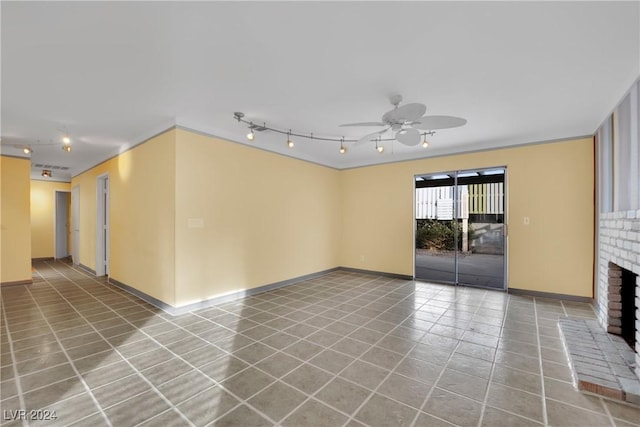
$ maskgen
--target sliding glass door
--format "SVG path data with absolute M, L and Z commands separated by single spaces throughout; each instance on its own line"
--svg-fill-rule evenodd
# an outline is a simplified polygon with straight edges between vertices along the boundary
M 415 244 L 415 278 L 421 280 L 501 289 L 505 289 L 505 243 L 506 239 L 505 216 L 505 167 L 479 170 L 459 171 L 415 176 Z

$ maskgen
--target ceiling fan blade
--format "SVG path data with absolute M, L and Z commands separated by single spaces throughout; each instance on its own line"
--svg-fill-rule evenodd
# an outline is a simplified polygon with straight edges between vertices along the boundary
M 395 139 L 401 143 L 408 146 L 414 146 L 420 143 L 420 132 L 416 129 L 411 128 L 409 129 L 405 129 L 398 131 L 395 135 Z
M 423 116 L 426 111 L 426 107 L 424 104 L 416 103 L 409 103 L 411 104 L 406 104 L 388 112 L 383 115 L 383 122 L 410 122 L 414 121 Z
M 376 137 L 382 134 L 388 130 L 388 128 L 383 129 L 383 130 L 371 133 L 364 136 L 354 143 L 354 147 L 357 147 L 362 145 L 366 143 L 374 141 Z
M 385 126 L 385 124 L 381 122 L 358 122 L 360 123 L 341 124 L 340 127 L 348 127 L 367 126 Z
M 431 130 L 444 129 L 458 127 L 465 125 L 467 122 L 467 120 L 459 117 L 449 116 L 424 116 L 414 121 L 411 125 L 413 128 L 427 130 Z

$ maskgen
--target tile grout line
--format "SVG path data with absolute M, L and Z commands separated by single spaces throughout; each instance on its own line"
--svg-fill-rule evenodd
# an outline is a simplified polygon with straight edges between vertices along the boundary
M 103 336 L 100 330 L 96 329 L 94 325 L 86 319 L 82 313 L 78 311 L 76 307 L 72 304 L 70 304 L 73 309 L 94 330 L 112 349 L 115 353 L 119 355 L 140 378 L 147 383 L 154 392 L 172 408 L 176 409 L 177 413 L 182 417 L 190 424 L 192 424 L 169 400 L 143 375 L 140 372 L 136 367 L 131 364 L 127 357 L 124 357 L 116 347 Z M 77 370 L 73 361 L 69 358 L 71 364 L 83 383 L 88 388 L 91 395 L 98 407 L 110 426 L 112 425 L 105 412 L 105 410 L 130 399 L 132 396 L 128 399 L 118 402 L 104 409 L 102 406 L 93 395 L 92 391 L 86 384 L 84 380 Z M 74 285 L 105 306 L 121 317 L 123 317 L 110 307 L 100 301 L 62 273 L 53 267 L 50 267 L 64 277 Z M 62 293 L 60 293 L 56 287 L 52 286 L 57 293 L 68 303 L 70 303 Z M 59 344 L 62 348 L 62 345 L 59 341 Z M 66 355 L 66 350 L 63 349 Z
M 136 300 L 123 293 L 111 290 L 108 284 L 103 283 L 93 279 L 90 279 L 110 293 L 127 299 L 129 305 L 140 306 L 141 309 L 147 311 L 153 316 L 157 316 L 159 320 L 165 321 L 170 325 L 174 326 L 176 331 L 179 330 L 187 331 L 190 337 L 194 337 L 204 343 L 210 344 L 216 348 L 215 341 L 211 341 L 199 335 L 201 332 L 194 328 L 192 329 L 188 327 L 198 322 L 206 321 L 225 330 L 245 336 L 244 333 L 254 328 L 261 327 L 268 327 L 273 329 L 273 333 L 255 338 L 249 335 L 248 338 L 249 343 L 241 349 L 256 343 L 258 343 L 276 351 L 274 353 L 254 363 L 250 363 L 246 366 L 254 367 L 262 372 L 263 371 L 255 365 L 277 354 L 284 354 L 297 360 L 301 363 L 318 369 L 330 375 L 329 380 L 315 392 L 311 394 L 302 393 L 306 398 L 303 402 L 311 400 L 318 401 L 342 414 L 346 414 L 350 420 L 354 418 L 357 413 L 357 409 L 352 416 L 341 411 L 329 404 L 319 400 L 316 395 L 328 386 L 328 383 L 339 376 L 342 370 L 335 374 L 319 366 L 314 365 L 311 361 L 315 356 L 315 354 L 306 359 L 301 359 L 296 356 L 289 355 L 283 351 L 290 346 L 300 342 L 308 342 L 315 345 L 310 336 L 318 332 L 323 331 L 329 333 L 334 333 L 339 337 L 338 341 L 348 338 L 367 345 L 367 350 L 360 355 L 355 357 L 348 353 L 344 353 L 337 349 L 331 348 L 337 343 L 325 344 L 320 344 L 320 353 L 330 350 L 343 355 L 354 358 L 343 370 L 355 362 L 355 360 L 360 360 L 364 363 L 371 363 L 361 358 L 372 348 L 379 345 L 381 341 L 390 336 L 394 336 L 400 339 L 405 339 L 404 334 L 396 335 L 391 333 L 395 331 L 400 331 L 400 326 L 406 328 L 410 327 L 402 324 L 414 314 L 418 312 L 415 308 L 410 315 L 405 313 L 406 307 L 402 302 L 419 295 L 415 288 L 409 295 L 398 289 L 407 289 L 404 285 L 397 289 L 392 289 L 388 288 L 390 281 L 374 283 L 377 286 L 369 290 L 363 289 L 367 285 L 354 278 L 349 280 L 341 280 L 341 278 L 333 278 L 325 283 L 319 282 L 318 285 L 323 287 L 319 291 L 307 292 L 302 288 L 297 287 L 291 292 L 276 296 L 275 298 L 266 298 L 262 301 L 257 298 L 242 299 L 239 301 L 253 301 L 256 305 L 255 307 L 251 306 L 254 315 L 261 313 L 269 313 L 273 303 L 279 307 L 285 307 L 292 311 L 280 311 L 286 314 L 272 313 L 276 316 L 268 320 L 258 321 L 251 319 L 251 315 L 243 315 L 241 309 L 236 305 L 229 305 L 213 306 L 205 308 L 205 310 L 215 308 L 224 314 L 231 314 L 242 319 L 247 319 L 255 323 L 254 327 L 245 328 L 242 332 L 235 332 L 231 327 L 219 324 L 215 322 L 215 317 L 207 318 L 209 317 L 199 316 L 199 313 L 191 313 L 200 317 L 199 321 L 191 323 L 182 323 L 177 324 L 172 321 L 172 317 L 164 316 L 148 309 L 148 305 L 139 304 Z M 339 298 L 330 294 L 333 292 L 344 293 L 349 298 L 349 302 L 355 302 L 361 297 L 366 295 L 365 307 L 378 303 L 383 304 L 370 308 L 376 314 L 367 313 L 364 318 L 364 322 L 360 324 L 357 323 L 357 317 L 350 320 L 342 320 L 350 315 L 345 311 L 348 307 L 343 307 L 339 309 L 340 313 L 332 313 L 328 318 L 324 314 L 332 310 L 331 303 L 340 304 Z M 314 331 L 304 336 L 290 335 L 295 340 L 284 347 L 274 347 L 262 341 L 278 333 L 289 334 L 277 326 L 270 326 L 265 323 L 282 318 L 293 322 L 288 327 L 299 324 L 313 327 Z M 380 326 L 387 324 L 392 327 L 384 333 L 373 343 L 361 341 L 342 332 L 337 332 L 327 329 L 332 325 L 339 322 L 343 322 L 356 328 L 348 332 L 349 335 L 359 329 L 368 330 L 377 333 L 381 333 L 386 327 L 379 329 L 374 329 L 375 325 L 371 322 L 382 322 Z M 411 352 L 421 341 L 419 340 L 414 342 L 410 349 L 403 354 L 396 352 L 392 349 L 383 347 L 380 348 L 398 355 L 402 356 L 400 360 L 390 371 L 372 392 L 370 388 L 364 387 L 370 393 L 369 397 L 365 400 L 364 404 L 372 398 L 372 393 L 376 393 L 390 376 L 395 368 L 407 358 Z M 123 318 L 125 322 L 130 324 L 139 329 L 137 326 L 142 319 L 135 319 L 129 320 L 127 311 L 127 306 L 122 306 L 118 303 L 120 308 L 113 308 L 100 301 L 98 303 L 109 308 L 109 311 L 117 318 Z M 438 295 L 444 295 L 443 289 L 438 289 L 437 292 L 430 291 L 427 299 L 422 296 L 419 296 L 421 307 L 426 305 L 428 301 L 440 301 L 436 299 Z M 444 317 L 448 310 L 451 310 L 452 303 L 450 302 L 448 307 L 440 313 L 438 318 L 430 321 L 431 325 L 427 330 L 415 330 L 425 334 Z M 275 381 L 280 382 L 298 390 L 296 387 L 283 382 L 281 378 L 299 367 L 292 368 L 289 372 L 275 378 Z M 304 313 L 309 316 L 308 319 L 300 320 L 302 317 L 288 316 L 297 312 Z M 479 311 L 485 306 L 479 304 L 471 307 L 473 307 L 474 316 L 477 316 Z M 477 319 L 470 318 L 466 323 L 463 333 L 467 330 L 472 322 L 477 322 Z M 398 401 L 393 398 L 389 398 L 390 400 L 407 407 L 416 410 L 413 406 Z M 462 339 L 438 332 L 432 332 L 440 336 L 455 338 L 460 343 Z M 455 348 L 450 355 L 448 360 L 442 368 L 442 370 L 446 369 L 451 359 L 452 354 L 455 354 Z M 216 417 L 218 419 L 239 407 L 236 405 L 223 414 Z M 179 403 L 181 404 L 205 392 L 211 388 L 199 392 L 194 396 Z M 168 345 L 182 341 L 181 339 L 160 346 L 168 350 Z M 320 327 L 320 318 L 326 319 L 329 323 Z M 173 408 L 173 404 L 171 407 L 155 415 L 154 418 L 165 413 Z M 339 377 L 348 382 L 362 387 L 361 385 L 346 378 Z M 307 320 L 318 317 L 318 322 L 305 323 Z M 251 405 L 247 405 L 253 410 L 262 415 L 264 414 Z M 155 341 L 154 337 L 162 335 L 155 332 L 149 339 Z M 75 282 L 75 279 L 69 279 L 76 287 L 83 288 Z M 141 330 L 143 338 L 149 336 L 149 333 Z M 249 399 L 262 392 L 264 388 L 247 398 Z M 479 322 L 485 324 L 495 326 L 494 322 Z M 444 324 L 447 327 L 456 327 L 448 322 Z M 306 304 L 295 304 L 296 300 L 302 301 Z M 65 300 L 71 302 L 72 300 L 67 298 L 67 294 L 65 292 Z M 258 305 L 262 303 L 270 303 L 262 307 Z M 73 299 L 75 304 L 75 298 L 73 294 L 68 297 Z M 382 312 L 377 309 L 387 306 Z M 224 350 L 225 355 L 231 355 L 228 351 Z M 354 288 L 359 290 L 355 293 L 351 292 Z M 133 371 L 143 375 L 140 371 L 136 369 Z M 61 314 L 60 322 L 65 322 Z M 376 278 L 373 278 L 367 282 L 376 281 Z M 484 293 L 483 300 L 487 298 L 487 294 Z M 85 319 L 84 314 L 86 310 L 80 312 Z M 315 307 L 315 309 L 307 312 L 306 310 Z M 503 317 L 502 325 L 504 325 L 505 314 Z M 535 323 L 538 329 L 540 327 L 539 323 Z M 539 343 L 540 341 L 540 336 L 536 336 Z M 219 383 L 215 380 L 213 380 L 214 385 Z M 118 335 L 108 338 L 112 340 Z M 245 400 L 237 399 L 241 402 L 246 402 Z M 486 306 L 490 311 L 492 307 Z M 192 351 L 196 351 L 200 349 L 199 347 Z M 136 357 L 139 354 L 145 354 L 143 353 L 136 353 Z M 491 382 L 491 377 L 486 381 Z M 267 415 L 266 419 L 272 420 Z M 378 366 L 376 363 L 371 366 Z M 94 315 L 99 316 L 99 312 Z M 491 372 L 491 376 L 493 373 L 493 367 Z M 419 407 L 418 412 L 422 412 Z M 351 288 L 347 287 L 350 283 Z M 480 334 L 485 332 L 478 331 Z M 401 374 L 398 375 L 408 378 Z M 451 392 L 453 395 L 458 393 Z M 85 293 L 88 291 L 82 289 Z M 441 308 L 439 303 L 437 307 Z M 540 354 L 540 345 L 538 350 Z M 266 372 L 270 377 L 272 375 Z M 392 298 L 388 298 L 391 294 Z M 97 299 L 94 295 L 93 299 Z M 172 332 L 168 330 L 166 333 Z M 237 300 L 236 303 L 241 303 Z M 411 282 L 404 282 L 405 284 Z M 337 315 L 341 317 L 334 317 Z M 194 368 L 198 371 L 200 369 Z M 433 391 L 434 384 L 431 391 Z M 370 322 L 371 325 L 367 326 Z M 110 345 L 110 341 L 107 341 Z M 519 370 L 517 368 L 512 369 Z M 520 414 L 515 415 L 522 416 Z M 321 309 L 321 311 L 316 310 Z
M 251 405 L 248 403 L 248 399 L 249 399 L 262 391 L 271 385 L 272 383 L 265 387 L 259 390 L 255 393 L 248 397 L 246 400 L 241 398 L 234 393 L 227 389 L 222 383 L 215 380 L 210 377 L 203 372 L 198 368 L 193 365 L 187 361 L 182 358 L 181 356 L 176 354 L 177 357 L 182 360 L 186 363 L 193 367 L 193 368 L 205 376 L 210 379 L 214 382 L 214 385 L 218 385 L 220 387 L 226 392 L 228 393 L 241 402 L 241 404 L 239 405 L 234 406 L 234 408 L 232 408 L 227 412 L 224 414 L 223 414 L 216 418 L 217 419 L 218 419 L 225 415 L 225 414 L 230 412 L 239 406 L 244 403 L 245 404 L 255 410 L 262 415 L 266 416 L 267 419 L 271 420 L 271 418 L 267 416 L 256 408 Z M 245 370 L 249 367 L 254 367 L 254 368 L 259 370 L 264 373 L 266 372 L 263 371 L 259 369 L 261 368 L 256 367 L 255 364 L 247 364 L 250 365 L 246 368 L 239 372 L 233 375 L 228 378 L 227 379 L 231 378 L 236 375 L 240 374 L 241 372 Z M 146 381 L 147 381 L 143 374 L 141 374 L 141 372 L 131 365 L 131 366 L 134 370 L 137 373 Z M 62 273 L 58 273 L 60 274 L 68 280 L 72 282 L 75 286 L 79 286 L 76 284 Z M 119 316 L 122 317 L 119 313 L 115 312 L 115 310 L 111 309 L 112 308 L 108 306 L 106 307 L 110 309 L 113 311 Z M 170 407 L 176 409 L 179 413 L 181 412 L 177 410 L 176 405 L 171 404 Z M 169 351 L 172 351 L 168 349 L 163 345 L 156 341 L 156 343 L 157 343 Z M 102 337 L 102 335 L 94 326 L 94 328 L 98 334 L 99 333 Z M 183 329 L 185 328 L 180 325 L 176 325 L 180 328 Z M 153 389 L 156 390 L 157 393 L 161 393 L 159 391 L 155 389 L 151 383 Z M 196 396 L 193 396 L 183 402 L 185 402 Z M 155 339 L 154 337 L 150 337 L 151 339 L 155 341 Z M 130 323 L 127 319 L 123 319 L 126 321 L 129 323 Z M 113 346 L 110 342 L 106 341 L 112 346 L 113 348 Z M 186 330 L 188 333 L 192 333 L 190 331 Z M 268 374 L 271 378 L 273 376 L 269 375 L 271 374 L 265 373 Z M 104 305 L 106 306 L 105 304 L 98 300 L 100 302 Z M 147 335 L 149 335 L 145 333 L 147 332 L 141 331 Z M 129 361 L 125 358 L 122 359 L 124 359 L 128 362 Z M 170 322 L 168 319 L 164 319 L 169 322 Z M 164 399 L 164 395 L 161 394 L 161 395 Z M 376 280 L 376 278 L 375 278 L 371 281 Z M 85 292 L 86 292 L 84 289 L 82 290 Z M 248 344 L 247 346 L 250 345 L 252 344 Z M 276 381 L 278 380 L 276 377 Z M 203 392 L 205 391 L 207 390 L 203 390 Z M 230 354 L 231 356 L 231 353 L 227 353 Z M 81 314 L 80 314 L 81 316 L 83 315 Z M 193 334 L 194 336 L 196 335 L 194 334 Z M 139 353 L 142 354 L 144 353 Z M 120 403 L 122 402 L 117 402 Z
M 4 326 L 6 330 L 11 358 L 12 367 L 14 375 L 14 381 L 18 395 L 18 400 L 21 408 L 26 409 L 24 398 L 21 385 L 19 378 L 17 367 L 17 362 L 14 355 L 13 342 L 11 338 L 11 333 L 9 329 L 6 314 L 6 310 L 4 309 L 5 303 L 4 298 L 0 300 L 0 306 L 2 309 L 2 313 L 4 321 Z M 29 425 L 28 420 L 26 422 L 27 426 Z M 4 419 L 4 413 L 3 416 Z
M 361 407 L 365 404 L 376 391 L 385 380 L 393 371 L 395 367 L 391 369 L 389 373 L 380 383 L 373 391 L 367 387 L 350 380 L 350 379 L 341 377 L 339 378 L 363 388 L 369 392 L 369 396 L 364 400 L 362 404 L 353 411 L 353 415 L 347 413 L 317 398 L 316 395 L 328 386 L 328 384 L 335 380 L 343 372 L 356 362 L 359 361 L 365 363 L 370 364 L 375 367 L 381 368 L 386 370 L 386 368 L 383 368 L 373 363 L 360 359 L 366 353 L 364 352 L 359 356 L 347 355 L 355 359 L 341 369 L 336 373 L 331 372 L 317 366 L 311 363 L 309 363 L 312 367 L 315 367 L 324 371 L 331 375 L 331 379 L 324 384 L 317 390 L 311 394 L 305 393 L 308 397 L 302 401 L 299 405 L 293 408 L 287 415 L 282 418 L 281 422 L 285 420 L 295 412 L 307 402 L 311 400 L 320 402 L 320 403 L 329 407 L 332 409 L 336 410 L 340 413 L 346 415 L 347 419 L 344 423 L 348 423 L 353 420 L 353 419 L 358 412 Z M 370 347 L 374 347 L 378 343 L 381 341 L 400 325 L 395 325 L 397 326 L 393 328 L 373 343 L 367 343 Z M 373 303 L 395 291 L 391 290 L 382 295 L 368 303 L 367 306 L 372 303 Z M 352 333 L 362 328 L 370 330 L 376 332 L 380 333 L 382 332 L 367 328 L 364 325 L 351 332 Z M 410 406 L 403 403 L 394 399 L 390 399 L 396 402 L 405 406 Z M 332 348 L 323 346 L 321 347 L 325 347 L 323 351 L 330 349 Z M 404 356 L 396 365 L 396 366 L 404 360 Z M 371 321 L 376 319 L 375 318 L 371 318 L 367 324 Z M 331 323 L 332 324 L 340 320 L 341 319 L 336 319 L 336 321 Z M 295 386 L 285 383 L 291 386 L 298 390 Z M 408 296 L 398 301 L 399 302 L 407 298 Z M 348 300 L 349 301 L 358 297 L 355 297 Z M 417 341 L 412 348 L 413 349 L 417 343 Z M 305 360 L 303 364 L 309 362 Z M 321 329 L 322 330 L 326 330 L 326 327 Z M 379 314 L 381 314 L 387 311 L 386 310 Z M 353 338 L 351 339 L 358 340 Z M 317 353 L 320 354 L 321 352 Z
M 481 414 L 477 426 L 481 427 L 482 423 L 484 419 L 486 408 L 487 407 L 489 394 L 496 366 L 497 346 L 496 347 L 496 352 L 491 362 L 491 367 L 487 384 L 481 408 Z M 503 314 L 500 330 L 500 334 L 498 344 L 498 346 L 504 330 L 504 326 L 506 322 L 511 300 L 509 294 L 507 294 L 506 309 Z
M 538 356 L 539 360 L 539 369 L 541 380 L 541 389 L 542 407 L 543 423 L 545 426 L 549 426 L 548 419 L 548 415 L 546 401 L 545 385 L 544 378 L 545 378 L 544 373 L 542 353 L 542 347 L 540 337 L 540 329 L 538 311 L 538 307 L 537 298 L 534 297 L 533 299 L 535 322 L 536 329 L 537 349 Z
M 34 300 L 35 306 L 47 324 L 61 349 L 61 351 L 67 359 L 70 366 L 91 399 L 98 409 L 98 413 L 101 413 L 109 426 L 113 426 L 102 410 L 97 400 L 93 394 L 90 388 L 73 363 L 73 361 L 62 344 L 56 332 L 53 328 L 44 314 L 38 302 L 34 297 L 32 291 L 27 287 L 25 287 L 26 290 L 33 300 Z M 49 282 L 45 277 L 46 284 L 57 292 L 57 290 Z
M 439 374 L 435 380 L 431 388 L 423 400 L 417 413 L 410 424 L 410 426 L 414 426 L 423 411 L 422 410 L 426 404 L 433 394 L 449 363 L 453 354 L 454 354 L 460 345 L 462 336 L 456 341 L 458 341 L 444 364 L 441 369 Z M 455 302 L 455 298 L 447 308 L 448 311 Z M 457 293 L 458 288 L 454 284 L 454 293 Z M 475 309 L 474 313 L 478 311 L 479 306 Z M 430 416 L 435 416 L 431 414 L 427 414 Z M 440 315 L 439 319 L 442 317 Z

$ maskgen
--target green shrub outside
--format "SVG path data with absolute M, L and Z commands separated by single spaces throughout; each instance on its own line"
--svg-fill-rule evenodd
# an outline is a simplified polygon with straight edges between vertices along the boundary
M 422 219 L 417 220 L 416 239 L 416 248 L 434 250 L 455 250 L 455 228 L 457 228 L 458 236 L 461 236 L 462 230 L 462 226 L 459 222 L 451 220 L 449 221 L 442 221 L 430 219 Z M 462 243 L 460 237 L 458 240 L 458 249 L 461 250 Z

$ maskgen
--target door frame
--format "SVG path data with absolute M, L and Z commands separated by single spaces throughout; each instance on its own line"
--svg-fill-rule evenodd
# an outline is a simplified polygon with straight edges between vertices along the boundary
M 507 292 L 509 288 L 508 279 L 508 268 L 509 258 L 508 254 L 509 248 L 509 228 L 508 224 L 509 210 L 508 196 L 509 192 L 508 181 L 508 166 L 501 166 L 483 167 L 431 172 L 422 173 L 413 175 L 412 182 L 413 189 L 412 206 L 412 223 L 413 229 L 412 250 L 413 258 L 412 262 L 413 266 L 413 280 L 421 280 L 416 277 L 416 258 L 417 254 L 416 241 L 416 229 L 417 225 L 416 212 L 416 178 L 428 175 L 442 175 L 455 174 L 454 185 L 458 186 L 458 174 L 468 172 L 475 172 L 502 169 L 504 170 L 504 178 L 503 185 L 504 193 L 503 197 L 504 211 L 503 217 L 504 233 L 503 242 L 504 246 L 503 275 L 503 288 L 481 287 L 475 286 L 481 289 L 490 289 Z M 458 282 L 458 267 L 457 263 L 458 251 L 456 250 L 454 256 L 455 282 L 443 282 L 441 283 L 457 286 L 472 286 Z M 457 204 L 454 198 L 454 218 L 457 217 Z M 457 190 L 455 190 L 453 195 L 457 197 Z
M 109 274 L 110 233 L 109 210 L 109 173 L 100 174 L 96 179 L 96 257 L 95 264 L 96 276 L 103 276 Z
M 58 247 L 58 241 L 60 237 L 58 231 L 58 223 L 59 219 L 58 214 L 59 207 L 58 194 L 65 193 L 69 195 L 66 197 L 71 197 L 71 192 L 68 190 L 62 190 L 54 189 L 54 196 L 53 223 L 54 239 L 53 243 L 54 249 L 54 259 L 59 259 L 68 257 L 70 255 L 68 251 L 69 250 L 65 250 L 65 256 L 59 256 Z M 67 242 L 67 249 L 69 243 L 68 230 L 69 225 L 67 225 L 67 230 L 65 234 L 66 244 Z M 67 210 L 67 217 L 65 220 L 69 217 L 70 213 Z

